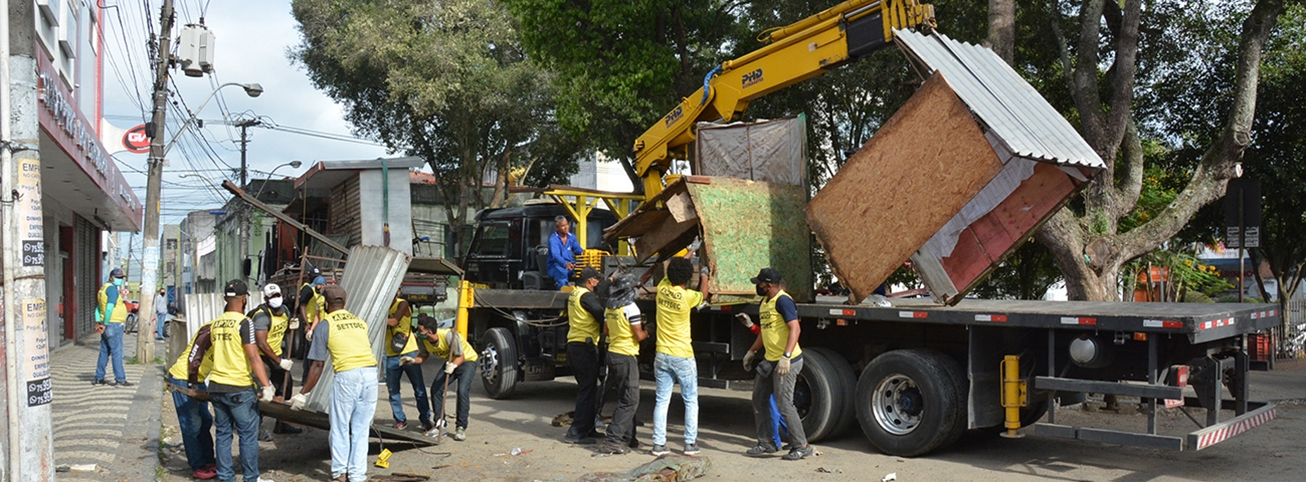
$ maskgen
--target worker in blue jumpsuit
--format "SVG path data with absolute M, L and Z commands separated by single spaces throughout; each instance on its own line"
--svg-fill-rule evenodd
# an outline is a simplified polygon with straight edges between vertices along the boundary
M 582 254 L 583 250 L 576 237 L 570 233 L 570 225 L 568 219 L 560 215 L 555 218 L 555 231 L 549 238 L 549 253 L 547 265 L 548 275 L 555 281 L 557 289 L 561 289 L 568 284 L 570 272 L 575 268 L 575 257 Z

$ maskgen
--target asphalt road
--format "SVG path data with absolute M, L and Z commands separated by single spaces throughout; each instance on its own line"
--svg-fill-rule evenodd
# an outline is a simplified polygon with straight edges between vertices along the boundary
M 814 444 L 822 455 L 797 462 L 747 458 L 741 453 L 752 445 L 752 414 L 747 392 L 701 389 L 699 443 L 712 466 L 705 480 L 879 480 L 893 472 L 899 481 L 1042 480 L 1095 481 L 1214 480 L 1302 481 L 1306 460 L 1306 406 L 1296 402 L 1280 403 L 1276 420 L 1204 451 L 1177 453 L 1032 436 L 1012 440 L 971 432 L 954 446 L 920 458 L 909 459 L 879 454 L 854 426 L 839 437 Z M 637 432 L 645 451 L 619 456 L 594 456 L 593 448 L 567 445 L 558 441 L 566 429 L 550 426 L 554 416 L 572 409 L 574 384 L 563 381 L 523 384 L 511 400 L 489 400 L 478 384 L 474 387 L 468 440 L 461 443 L 447 439 L 439 446 L 416 448 L 410 445 L 386 443 L 394 452 L 388 469 L 369 468 L 369 475 L 408 472 L 432 475 L 439 480 L 574 480 L 585 473 L 626 471 L 653 459 L 645 452 L 651 442 L 652 382 L 644 382 L 638 418 L 649 422 Z M 308 429 L 304 435 L 278 436 L 275 443 L 261 443 L 260 463 L 266 477 L 279 482 L 326 479 L 330 468 L 326 432 Z M 1254 379 L 1268 386 L 1253 386 L 1254 393 L 1267 392 L 1278 398 L 1306 398 L 1306 370 L 1297 368 Z M 1128 408 L 1119 413 L 1060 411 L 1059 423 L 1069 420 L 1106 427 L 1143 429 L 1146 417 Z M 682 404 L 673 396 L 669 446 L 677 452 L 681 447 Z M 1176 411 L 1161 417 L 1164 430 L 1192 431 L 1192 423 Z M 165 465 L 171 470 L 165 480 L 189 480 L 184 461 L 175 454 Z M 376 418 L 380 424 L 391 420 L 383 386 Z M 404 389 L 410 421 L 416 419 L 409 386 Z M 175 417 L 164 417 L 166 426 L 175 427 Z M 172 411 L 166 396 L 164 414 Z M 448 410 L 452 413 L 454 401 L 450 396 Z M 522 455 L 508 455 L 517 447 Z M 373 455 L 381 449 L 373 443 Z

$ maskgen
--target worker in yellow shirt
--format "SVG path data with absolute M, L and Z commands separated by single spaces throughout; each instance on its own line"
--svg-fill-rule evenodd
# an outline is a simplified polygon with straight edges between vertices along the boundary
M 264 302 L 248 314 L 255 326 L 255 333 L 257 345 L 264 364 L 268 371 L 268 376 L 275 389 L 274 401 L 282 401 L 291 394 L 293 381 L 289 375 L 294 364 L 288 355 L 283 357 L 283 346 L 291 314 L 289 308 L 283 304 L 283 294 L 278 284 L 268 283 L 262 289 Z M 280 434 L 295 434 L 302 433 L 302 429 L 282 422 L 278 419 L 272 432 Z M 272 435 L 263 430 L 260 435 L 261 441 L 272 441 Z
M 97 295 L 98 304 L 94 312 L 95 330 L 101 335 L 99 357 L 92 385 L 105 385 L 106 365 L 111 361 L 115 379 L 114 386 L 128 387 L 132 384 L 126 380 L 123 364 L 123 345 L 124 327 L 128 312 L 126 301 L 127 292 L 125 274 L 121 268 L 114 268 L 110 273 L 110 280 L 101 287 Z
M 419 344 L 417 337 L 413 336 L 414 327 L 412 310 L 408 301 L 400 297 L 397 292 L 388 313 L 385 341 L 385 378 L 392 414 L 395 421 L 394 428 L 398 430 L 405 430 L 408 426 L 401 395 L 401 379 L 406 376 L 414 391 L 414 397 L 418 408 L 419 420 L 423 432 L 434 428 L 431 418 L 430 406 L 424 381 L 424 377 L 420 364 L 404 364 L 400 361 L 406 357 L 411 359 L 417 356 Z
M 213 423 L 207 398 L 193 398 L 186 392 L 179 390 L 173 390 L 174 407 L 177 413 L 182 440 L 188 463 L 192 470 L 193 479 L 208 480 L 216 477 L 216 466 L 214 442 L 211 430 Z M 178 387 L 207 393 L 205 382 L 213 365 L 213 356 L 212 351 L 203 352 L 195 350 L 197 341 L 202 339 L 205 346 L 210 344 L 210 323 L 205 323 L 192 338 L 187 347 L 167 372 L 167 382 Z
M 563 441 L 574 444 L 593 444 L 600 435 L 595 432 L 595 421 L 597 413 L 599 393 L 598 384 L 599 369 L 604 362 L 600 360 L 598 346 L 600 342 L 604 309 L 594 291 L 599 283 L 601 275 L 597 270 L 588 266 L 582 269 L 577 285 L 568 298 L 568 332 L 566 349 L 568 362 L 572 369 L 578 388 L 572 422 Z
M 636 436 L 634 417 L 639 403 L 639 372 L 638 365 L 639 345 L 648 335 L 643 326 L 644 317 L 634 302 L 639 290 L 639 281 L 634 275 L 624 274 L 613 280 L 605 304 L 605 329 L 609 343 L 608 352 L 608 383 L 618 394 L 618 401 L 611 422 L 607 427 L 606 438 L 600 452 L 608 454 L 624 454 L 639 446 Z
M 654 378 L 656 383 L 652 456 L 661 456 L 671 452 L 666 446 L 667 418 L 673 384 L 679 383 L 685 406 L 684 427 L 684 455 L 696 455 L 701 451 L 696 444 L 698 419 L 697 372 L 691 337 L 690 320 L 691 312 L 705 305 L 709 279 L 706 266 L 700 274 L 699 292 L 686 287 L 694 274 L 693 262 L 683 256 L 669 259 L 666 268 L 666 277 L 657 285 L 656 306 L 656 350 L 654 362 Z
M 432 410 L 436 426 L 427 432 L 428 436 L 437 435 L 446 422 L 444 406 L 444 397 L 447 386 L 456 383 L 456 428 L 451 437 L 457 441 L 465 440 L 468 425 L 471 387 L 476 374 L 478 355 L 475 350 L 455 329 L 439 328 L 439 322 L 433 317 L 421 314 L 417 328 L 417 337 L 422 341 L 419 345 L 420 353 L 415 357 L 405 357 L 400 361 L 405 365 L 419 365 L 429 357 L 433 355 L 445 361 L 444 368 L 434 379 L 431 386 L 431 397 L 433 402 L 439 391 L 440 404 L 433 403 Z
M 330 429 L 331 471 L 332 481 L 366 482 L 367 456 L 369 434 L 378 398 L 378 364 L 369 340 L 367 323 L 345 309 L 346 291 L 338 285 L 325 285 L 319 291 L 325 302 L 326 315 L 315 329 L 308 357 L 312 364 L 300 393 L 292 397 L 291 408 L 298 410 L 303 408 L 307 401 L 307 396 L 315 387 L 325 367 L 325 361 L 330 357 L 335 375 L 330 395 Z
M 745 371 L 751 369 L 757 351 L 764 348 L 764 358 L 758 362 L 752 398 L 756 425 L 757 445 L 747 451 L 748 456 L 761 456 L 777 452 L 779 448 L 774 446 L 770 406 L 770 399 L 774 395 L 776 404 L 788 427 L 791 450 L 781 458 L 788 460 L 799 460 L 813 454 L 812 448 L 808 445 L 801 420 L 793 402 L 794 387 L 803 364 L 802 351 L 798 344 L 801 329 L 794 300 L 782 289 L 780 273 L 771 268 L 764 268 L 750 281 L 756 284 L 756 293 L 763 298 L 759 307 L 760 333 L 743 359 Z

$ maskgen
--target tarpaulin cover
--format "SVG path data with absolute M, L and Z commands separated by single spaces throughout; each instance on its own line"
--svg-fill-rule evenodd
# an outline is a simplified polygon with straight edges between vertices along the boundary
M 803 186 L 805 167 L 805 116 L 801 116 L 746 123 L 734 123 L 723 125 L 711 123 L 698 123 L 695 142 L 696 156 L 695 174 L 718 177 L 726 177 Z

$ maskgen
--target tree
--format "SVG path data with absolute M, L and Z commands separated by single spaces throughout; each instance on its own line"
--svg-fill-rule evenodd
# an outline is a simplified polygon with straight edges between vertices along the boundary
M 1126 263 L 1149 252 L 1178 233 L 1201 207 L 1221 197 L 1250 141 L 1263 48 L 1283 8 L 1282 0 L 1258 0 L 1246 15 L 1241 13 L 1245 5 L 1173 4 L 1150 3 L 1145 13 L 1140 0 L 1113 1 L 1085 0 L 1074 5 L 1058 0 L 1050 9 L 1030 5 L 1030 14 L 1043 16 L 1048 32 L 1031 41 L 1044 43 L 1053 38 L 1060 62 L 1051 69 L 1063 83 L 1073 108 L 1068 114 L 1084 138 L 1106 163 L 1107 167 L 1083 192 L 1080 205 L 1063 207 L 1036 234 L 1036 239 L 1049 248 L 1065 278 L 1071 299 L 1117 300 L 1120 270 Z M 1145 166 L 1142 145 L 1146 129 L 1165 117 L 1147 110 L 1149 99 L 1136 96 L 1138 90 L 1162 92 L 1166 85 L 1198 71 L 1215 72 L 1228 86 L 1220 109 L 1207 109 L 1198 116 L 1205 122 L 1220 126 L 1212 137 L 1203 140 L 1201 155 L 1193 159 L 1186 185 L 1158 215 L 1130 230 L 1121 230 L 1120 221 L 1134 211 L 1139 198 Z M 1200 36 L 1211 33 L 1211 21 L 1243 17 L 1234 48 L 1214 56 L 1201 56 L 1203 47 L 1223 45 L 1215 38 Z M 994 27 L 1016 28 L 1014 19 L 993 18 L 1016 15 L 995 6 L 1006 2 L 991 0 L 990 19 Z M 1003 33 L 991 28 L 989 45 L 1002 46 Z
M 449 223 L 455 230 L 455 244 L 460 247 L 469 209 L 484 209 L 492 200 L 503 201 L 508 174 L 514 166 L 533 166 L 528 181 L 542 185 L 563 180 L 576 171 L 578 144 L 562 131 L 555 117 L 551 73 L 529 59 L 522 51 L 516 23 L 500 3 L 489 0 L 449 0 L 435 3 L 418 0 L 340 0 L 327 2 L 295 0 L 292 7 L 303 41 L 288 54 L 305 67 L 314 85 L 345 106 L 346 117 L 358 135 L 382 141 L 390 150 L 420 157 L 433 169 Z M 493 194 L 485 187 L 493 181 Z

